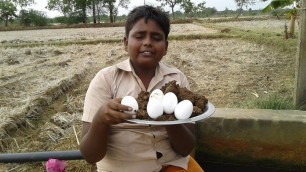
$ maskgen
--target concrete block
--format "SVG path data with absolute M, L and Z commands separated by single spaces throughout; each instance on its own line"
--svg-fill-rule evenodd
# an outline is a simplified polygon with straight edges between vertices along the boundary
M 275 110 L 253 109 L 218 108 L 217 107 L 215 114 L 207 120 L 200 121 L 196 123 L 197 131 L 197 137 L 196 158 L 200 164 L 204 164 L 207 162 L 212 162 L 224 164 L 241 164 L 251 166 L 275 167 L 283 169 L 295 169 L 297 170 L 306 169 L 306 111 L 290 110 Z

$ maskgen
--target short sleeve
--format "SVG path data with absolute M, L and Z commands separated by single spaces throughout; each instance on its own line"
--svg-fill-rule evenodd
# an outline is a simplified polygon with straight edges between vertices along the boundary
M 102 105 L 106 103 L 110 98 L 111 100 L 111 88 L 109 83 L 108 83 L 106 74 L 101 70 L 102 71 L 98 72 L 91 82 L 86 93 L 84 104 L 82 121 L 89 122 L 91 122 L 94 116 Z
M 181 72 L 180 74 L 182 79 L 181 80 L 181 87 L 185 87 L 190 90 L 190 86 L 187 78 L 184 73 Z

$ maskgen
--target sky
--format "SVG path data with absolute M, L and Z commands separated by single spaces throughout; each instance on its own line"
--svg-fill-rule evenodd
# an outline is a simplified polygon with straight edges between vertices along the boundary
M 234 0 L 204 0 L 206 3 L 205 7 L 214 7 L 219 11 L 224 11 L 226 7 L 230 10 L 235 10 L 237 9 L 236 4 Z M 63 15 L 60 12 L 56 11 L 50 11 L 45 8 L 47 5 L 48 0 L 35 0 L 35 4 L 29 7 L 29 8 L 37 10 L 46 12 L 47 16 L 50 17 L 55 17 Z M 123 9 L 119 9 L 119 15 L 126 14 L 132 9 L 136 6 L 143 5 L 144 1 L 148 5 L 152 5 L 156 6 L 161 4 L 155 0 L 131 0 L 130 0 L 130 4 L 128 10 Z M 259 2 L 255 5 L 254 6 L 250 6 L 247 8 L 252 8 L 253 10 L 258 9 L 262 9 L 266 6 L 272 1 L 270 0 L 266 1 L 268 2 Z M 190 0 L 194 3 L 197 4 L 201 2 L 203 2 L 203 0 Z M 175 9 L 175 10 L 179 10 L 179 6 L 178 5 Z M 165 8 L 165 10 L 170 10 L 166 8 Z

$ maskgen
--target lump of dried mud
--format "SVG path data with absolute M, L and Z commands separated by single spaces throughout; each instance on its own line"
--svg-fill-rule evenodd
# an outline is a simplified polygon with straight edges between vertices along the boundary
M 163 92 L 165 94 L 169 92 L 173 92 L 177 97 L 179 102 L 183 100 L 190 100 L 194 106 L 193 111 L 191 117 L 197 116 L 198 115 L 204 113 L 205 109 L 205 105 L 209 102 L 208 101 L 204 95 L 201 95 L 194 93 L 186 88 L 180 88 L 178 84 L 177 85 L 175 80 L 174 80 L 165 84 L 161 89 Z M 165 114 L 155 119 L 150 118 L 147 112 L 147 104 L 149 100 L 150 92 L 142 91 L 141 91 L 136 99 L 138 103 L 139 107 L 139 109 L 136 114 L 138 120 L 139 119 L 149 120 L 166 121 L 170 121 L 177 120 L 174 115 L 175 114 Z

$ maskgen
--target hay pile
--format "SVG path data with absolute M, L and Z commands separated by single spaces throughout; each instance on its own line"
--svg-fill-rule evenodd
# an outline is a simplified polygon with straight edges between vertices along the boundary
M 61 51 L 69 51 L 73 52 L 75 47 L 69 47 L 72 49 L 61 50 L 54 47 L 37 47 L 32 49 L 25 48 L 23 49 L 0 49 L 2 55 L 3 54 L 4 63 L 0 64 L 2 69 L 1 73 L 0 96 L 0 105 L 1 103 L 0 114 L 1 119 L 0 126 L 0 139 L 4 138 L 21 125 L 30 124 L 32 119 L 37 119 L 43 112 L 43 107 L 50 105 L 53 101 L 75 85 L 82 79 L 92 64 L 89 57 L 77 58 L 73 58 L 73 54 L 69 56 L 53 53 Z M 15 64 L 10 63 L 14 58 Z

